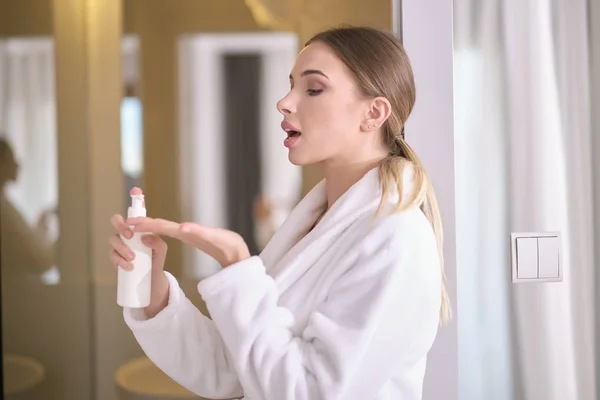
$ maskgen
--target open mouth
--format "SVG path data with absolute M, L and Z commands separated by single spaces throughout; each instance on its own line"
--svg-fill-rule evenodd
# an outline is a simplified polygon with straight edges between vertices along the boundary
M 299 140 L 301 135 L 301 131 L 300 131 L 292 124 L 288 121 L 284 120 L 281 125 L 282 129 L 286 132 L 287 136 L 284 141 L 284 145 L 289 148 L 293 147 L 297 144 Z
M 300 140 L 301 132 L 290 128 L 285 128 L 287 129 L 284 129 L 287 135 L 287 136 L 284 141 L 284 145 L 289 148 L 291 148 L 295 146 L 298 142 Z
M 292 130 L 287 130 L 286 128 L 286 132 L 288 136 L 288 138 L 292 138 L 297 137 L 301 135 L 301 133 L 300 131 Z

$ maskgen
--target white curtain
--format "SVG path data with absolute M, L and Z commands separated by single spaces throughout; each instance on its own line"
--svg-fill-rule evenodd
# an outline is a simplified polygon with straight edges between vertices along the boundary
M 590 400 L 596 398 L 594 358 L 594 315 L 591 150 L 586 1 L 516 0 L 457 0 L 455 4 L 456 92 L 457 227 L 458 231 L 460 400 L 498 399 L 549 400 Z M 564 281 L 560 283 L 510 285 L 509 232 L 541 232 L 562 231 Z
M 19 165 L 19 175 L 16 183 L 7 188 L 7 196 L 31 225 L 35 225 L 41 213 L 56 207 L 58 198 L 56 114 L 53 43 L 51 38 L 20 38 L 2 41 L 0 47 L 0 131 L 11 145 Z

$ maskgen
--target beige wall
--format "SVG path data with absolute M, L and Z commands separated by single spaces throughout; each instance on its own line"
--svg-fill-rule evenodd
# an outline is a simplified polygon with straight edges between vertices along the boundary
M 34 36 L 51 35 L 53 30 L 53 0 L 2 0 L 0 3 L 0 36 Z M 124 19 L 124 32 L 132 32 L 131 21 L 131 17 Z M 126 17 L 130 15 L 125 8 Z M 128 6 L 127 0 L 125 0 L 125 7 Z
M 52 32 L 52 0 L 2 0 L 0 3 L 0 36 L 15 36 L 50 35 Z

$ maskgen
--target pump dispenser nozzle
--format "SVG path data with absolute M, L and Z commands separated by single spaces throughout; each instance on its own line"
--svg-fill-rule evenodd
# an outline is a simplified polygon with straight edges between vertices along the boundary
M 128 218 L 142 217 L 146 217 L 146 211 L 144 199 L 144 194 L 132 194 L 131 196 L 132 202 L 131 200 L 131 205 L 128 209 Z
M 132 208 L 145 208 L 144 205 L 144 195 L 133 195 L 131 196 L 132 200 Z

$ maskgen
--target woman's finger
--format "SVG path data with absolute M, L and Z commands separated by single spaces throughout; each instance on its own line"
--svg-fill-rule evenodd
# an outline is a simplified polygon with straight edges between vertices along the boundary
M 141 239 L 143 244 L 150 248 L 154 250 L 162 251 L 166 251 L 167 249 L 167 245 L 166 243 L 159 235 L 155 234 L 146 234 L 148 235 L 143 235 Z
M 124 220 L 122 216 L 118 214 L 114 214 L 110 219 L 111 223 L 118 233 L 129 239 L 133 236 L 133 232 L 130 228 L 129 226 Z
M 184 223 L 179 226 L 178 238 L 182 241 L 195 247 L 201 248 L 206 242 L 210 241 L 212 236 L 211 233 L 212 229 L 198 224 L 192 223 Z
M 130 262 L 126 260 L 113 248 L 111 248 L 109 256 L 109 258 L 111 262 L 116 269 L 121 268 L 125 270 L 132 270 L 134 265 Z
M 193 223 L 183 223 L 181 224 L 166 220 L 160 219 L 145 218 L 136 218 L 128 219 L 126 223 L 132 225 L 135 231 L 167 236 L 171 237 L 198 248 L 205 251 L 205 246 L 214 239 L 214 233 L 215 229 L 203 226 Z
M 193 223 L 183 223 L 181 224 L 170 221 L 160 219 L 144 218 L 133 218 L 127 220 L 126 223 L 131 225 L 136 232 L 141 232 L 157 234 L 171 237 L 193 246 L 205 252 L 214 257 L 214 253 L 217 248 L 221 251 L 220 247 L 227 247 L 231 245 L 227 240 L 224 244 L 222 240 L 230 237 L 225 230 L 207 227 Z
M 160 235 L 163 235 L 179 239 L 180 228 L 180 224 L 178 223 L 162 219 L 156 219 L 144 217 L 139 217 L 137 218 L 131 218 L 126 221 L 126 224 L 133 226 L 134 231 L 139 232 L 152 233 Z
M 128 261 L 133 261 L 135 257 L 134 253 L 122 240 L 118 235 L 111 235 L 109 238 L 109 243 L 114 250 L 124 259 Z

